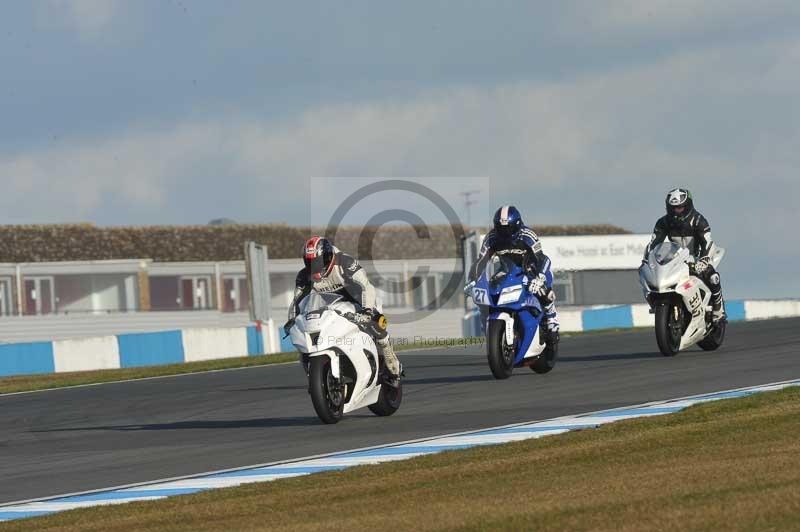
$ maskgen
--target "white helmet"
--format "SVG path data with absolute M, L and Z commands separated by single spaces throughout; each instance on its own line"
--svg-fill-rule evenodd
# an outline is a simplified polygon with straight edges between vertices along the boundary
M 692 195 L 688 189 L 677 188 L 672 190 L 668 193 L 665 201 L 667 214 L 673 221 L 682 222 L 686 220 L 692 213 L 694 209 Z

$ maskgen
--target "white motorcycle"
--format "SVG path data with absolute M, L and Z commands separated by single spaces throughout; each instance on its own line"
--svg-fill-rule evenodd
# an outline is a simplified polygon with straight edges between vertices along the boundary
M 354 304 L 344 299 L 341 295 L 313 292 L 301 302 L 298 315 L 290 331 L 291 340 L 300 353 L 301 361 L 308 377 L 309 391 L 315 411 L 323 423 L 337 423 L 344 414 L 366 406 L 377 416 L 390 416 L 399 409 L 402 399 L 402 383 L 400 379 L 391 381 L 372 335 L 385 334 L 385 322 L 376 321 L 359 312 Z
M 714 324 L 712 320 L 711 290 L 693 271 L 693 258 L 688 249 L 668 240 L 653 248 L 648 255 L 647 262 L 640 267 L 639 272 L 646 299 L 655 315 L 655 329 L 657 342 L 662 355 L 673 356 L 680 351 L 696 344 L 704 350 L 710 351 L 719 348 L 723 343 L 726 326 L 725 318 Z M 712 265 L 716 268 L 725 253 L 724 249 L 713 246 L 709 255 Z

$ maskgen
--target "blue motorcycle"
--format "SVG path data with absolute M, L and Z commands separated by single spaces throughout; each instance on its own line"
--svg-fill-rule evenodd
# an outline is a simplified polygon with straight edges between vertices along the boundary
M 545 342 L 540 333 L 540 323 L 545 313 L 539 299 L 528 291 L 528 284 L 531 280 L 522 268 L 507 256 L 494 256 L 472 288 L 473 301 L 480 307 L 482 316 L 486 316 L 486 341 L 488 362 L 493 375 L 498 379 L 506 379 L 510 377 L 514 367 L 528 366 L 536 373 L 544 374 L 552 370 L 557 358 L 557 344 L 549 345 Z

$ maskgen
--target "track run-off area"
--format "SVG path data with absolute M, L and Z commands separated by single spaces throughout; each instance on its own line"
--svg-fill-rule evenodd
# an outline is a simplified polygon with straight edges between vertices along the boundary
M 652 331 L 584 335 L 562 339 L 558 366 L 548 375 L 537 375 L 525 368 L 517 369 L 509 381 L 496 381 L 490 374 L 483 345 L 399 353 L 406 369 L 403 406 L 393 417 L 377 418 L 366 409 L 349 414 L 338 425 L 326 426 L 317 419 L 306 391 L 306 379 L 298 363 L 0 396 L 0 504 L 334 452 L 520 422 L 533 421 L 703 393 L 800 378 L 800 319 L 730 323 L 724 347 L 712 353 L 693 349 L 668 359 L 659 354 Z

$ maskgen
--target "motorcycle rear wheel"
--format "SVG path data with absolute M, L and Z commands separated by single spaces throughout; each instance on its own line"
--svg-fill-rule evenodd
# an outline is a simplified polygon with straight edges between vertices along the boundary
M 309 377 L 311 398 L 313 406 L 320 420 L 327 424 L 335 424 L 342 418 L 344 405 L 344 394 L 332 374 L 330 359 L 325 356 L 311 358 Z
M 384 383 L 381 386 L 377 402 L 368 406 L 369 410 L 378 416 L 389 416 L 395 413 L 399 408 L 402 402 L 402 380 L 400 380 L 396 387 Z
M 513 371 L 515 352 L 515 346 L 507 344 L 505 336 L 505 322 L 502 320 L 490 320 L 487 332 L 487 356 L 490 369 L 494 377 L 499 380 L 508 379 L 511 375 Z
M 722 344 L 724 340 L 726 327 L 726 322 L 721 319 L 713 328 L 707 337 L 698 343 L 698 346 L 705 351 L 712 351 L 718 349 Z
M 674 356 L 679 352 L 682 333 L 682 325 L 676 322 L 676 305 L 672 303 L 657 305 L 655 309 L 655 328 L 657 343 L 661 353 L 665 356 Z M 678 319 L 680 319 L 680 311 L 679 313 Z
M 558 343 L 554 343 L 549 345 L 548 345 L 535 362 L 530 366 L 532 371 L 538 374 L 545 374 L 551 371 L 555 367 L 558 354 Z

